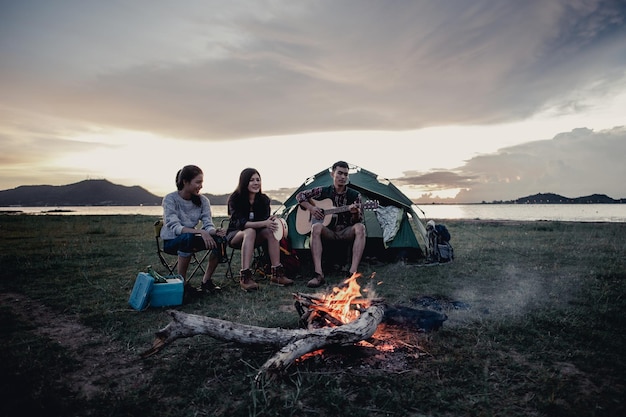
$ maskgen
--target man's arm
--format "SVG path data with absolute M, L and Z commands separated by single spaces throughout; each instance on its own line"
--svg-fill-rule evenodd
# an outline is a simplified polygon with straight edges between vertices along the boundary
M 301 191 L 296 195 L 296 199 L 301 207 L 309 211 L 312 216 L 320 220 L 324 218 L 324 215 L 322 211 L 311 202 L 320 196 L 322 192 L 322 187 L 317 187 L 315 188 Z
M 351 209 L 350 211 L 352 215 L 351 219 L 351 223 L 354 224 L 363 222 L 364 218 L 363 219 L 362 200 L 361 195 L 362 194 L 358 193 L 354 201 L 351 205 Z

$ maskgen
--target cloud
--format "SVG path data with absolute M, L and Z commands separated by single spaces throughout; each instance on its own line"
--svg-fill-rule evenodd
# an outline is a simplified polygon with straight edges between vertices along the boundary
M 217 170 L 224 178 L 235 178 L 240 168 L 231 162 L 238 155 L 244 166 L 253 165 L 262 170 L 267 188 L 298 184 L 299 179 L 334 161 L 333 155 L 394 178 L 411 192 L 446 197 L 461 190 L 456 200 L 471 201 L 510 199 L 546 190 L 574 196 L 593 191 L 619 197 L 623 171 L 623 131 L 575 130 L 548 141 L 533 142 L 524 147 L 509 146 L 581 127 L 603 129 L 622 124 L 612 97 L 626 97 L 626 4 L 617 0 L 569 0 L 506 2 L 491 0 L 431 2 L 329 1 L 249 1 L 185 0 L 182 4 L 156 1 L 106 2 L 24 0 L 17 2 L 0 1 L 0 163 L 0 175 L 5 186 L 39 183 L 53 177 L 56 184 L 75 181 L 77 176 L 100 176 L 156 188 L 171 183 L 171 173 L 190 160 Z M 277 149 L 301 152 L 276 164 Z M 327 159 L 310 157 L 302 151 L 319 148 Z M 210 186 L 231 191 L 217 181 Z M 163 153 L 168 153 L 167 160 L 156 166 Z M 255 152 L 243 155 L 239 151 L 245 148 Z
M 621 178 L 626 178 L 626 166 L 623 162 L 623 157 L 626 153 L 626 127 L 617 127 L 609 130 L 598 132 L 583 128 L 560 134 L 550 140 L 536 141 L 501 149 L 493 154 L 479 156 L 471 159 L 466 164 L 455 171 L 458 175 L 471 178 L 471 182 L 456 197 L 456 202 L 471 202 L 512 200 L 537 193 L 555 193 L 568 197 L 578 197 L 596 193 L 608 195 L 613 198 L 624 198 L 626 194 Z
M 101 4 L 67 1 L 45 6 L 45 1 L 27 9 L 12 5 L 1 33 L 0 87 L 5 105 L 28 107 L 45 114 L 97 125 L 154 132 L 165 136 L 212 140 L 344 130 L 407 130 L 447 124 L 489 124 L 523 119 L 547 108 L 579 109 L 591 97 L 612 93 L 607 85 L 624 82 L 624 5 L 618 1 L 493 2 L 494 1 L 452 2 L 402 2 L 384 3 L 376 1 L 316 2 L 190 2 L 187 8 L 152 2 L 123 7 L 107 2 Z
M 84 138 L 97 133 L 92 129 L 68 121 L 17 110 L 0 107 L 0 118 L 3 122 L 0 126 L 0 145 L 2 149 L 0 156 L 0 176 L 3 180 L 3 186 L 12 187 L 27 184 L 42 184 L 42 178 L 45 184 L 60 184 L 76 181 L 76 176 L 84 180 L 86 171 L 76 169 L 72 165 L 62 164 L 58 167 L 56 162 L 65 159 L 70 155 L 74 155 L 79 160 L 85 152 L 91 152 L 104 149 L 114 149 L 117 145 L 100 141 L 74 140 L 78 134 Z
M 428 173 L 413 172 L 409 171 L 404 173 L 404 176 L 394 179 L 393 182 L 398 185 L 414 186 L 431 192 L 434 191 L 439 191 L 457 188 L 464 188 L 472 185 L 476 177 L 469 175 L 463 175 L 457 172 L 449 171 L 438 171 L 436 170 Z
M 556 193 L 568 197 L 577 197 L 599 193 L 618 199 L 626 196 L 622 178 L 626 178 L 626 166 L 623 162 L 623 157 L 626 153 L 626 126 L 596 132 L 585 127 L 556 135 L 553 139 L 529 142 L 500 149 L 495 152 L 472 157 L 462 166 L 449 170 L 433 170 L 429 172 L 408 171 L 392 181 L 397 185 L 412 190 L 421 190 L 422 194 L 414 200 L 421 203 L 437 202 L 458 203 L 470 203 L 514 200 L 521 197 L 538 193 Z M 447 191 L 454 191 L 457 196 L 441 197 Z

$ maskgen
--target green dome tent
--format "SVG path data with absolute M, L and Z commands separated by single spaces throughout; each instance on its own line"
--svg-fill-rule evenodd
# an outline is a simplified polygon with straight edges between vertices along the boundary
M 349 187 L 362 193 L 363 203 L 375 201 L 379 206 L 374 210 L 364 210 L 365 223 L 368 235 L 364 257 L 375 257 L 382 261 L 393 261 L 401 259 L 412 261 L 423 258 L 427 248 L 428 242 L 426 229 L 413 207 L 413 202 L 388 180 L 379 178 L 376 174 L 354 165 L 350 165 Z M 300 191 L 320 186 L 327 186 L 333 184 L 329 168 L 309 177 L 274 213 L 285 219 L 288 226 L 288 239 L 293 249 L 300 250 L 309 248 L 309 234 L 301 234 L 296 229 L 296 218 L 306 213 L 297 203 L 296 196 Z

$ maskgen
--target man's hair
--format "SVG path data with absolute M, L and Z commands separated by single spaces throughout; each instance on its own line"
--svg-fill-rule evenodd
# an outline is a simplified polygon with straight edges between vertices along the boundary
M 349 166 L 347 162 L 343 161 L 336 161 L 332 166 L 332 171 L 335 171 L 337 167 L 341 167 L 344 168 L 349 169 Z

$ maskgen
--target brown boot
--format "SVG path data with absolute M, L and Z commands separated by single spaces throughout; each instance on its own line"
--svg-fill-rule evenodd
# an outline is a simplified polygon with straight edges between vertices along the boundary
M 294 281 L 285 276 L 285 270 L 282 264 L 277 265 L 279 266 L 271 266 L 271 274 L 270 283 L 276 285 L 281 286 L 285 286 L 292 285 Z
M 258 285 L 252 278 L 252 270 L 250 269 L 240 270 L 240 287 L 245 291 L 253 291 L 258 289 Z

